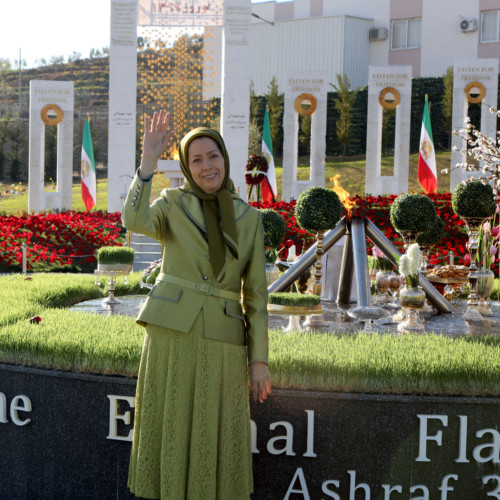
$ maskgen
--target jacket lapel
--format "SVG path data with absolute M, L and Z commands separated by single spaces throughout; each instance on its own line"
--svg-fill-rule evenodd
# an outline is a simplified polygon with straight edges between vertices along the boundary
M 206 229 L 202 205 L 197 197 L 187 192 L 183 192 L 180 197 L 180 203 L 185 212 L 194 224 L 198 227 L 206 234 Z

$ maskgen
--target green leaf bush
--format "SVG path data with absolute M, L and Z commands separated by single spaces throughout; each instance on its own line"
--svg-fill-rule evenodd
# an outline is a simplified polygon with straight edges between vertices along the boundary
M 437 217 L 435 208 L 432 202 L 427 196 L 420 194 L 406 193 L 397 197 L 391 205 L 390 214 L 391 223 L 398 232 L 405 231 L 422 232 L 428 229 L 431 222 L 433 222 Z
M 283 217 L 277 212 L 271 209 L 261 209 L 264 234 L 264 246 L 267 248 L 276 249 L 282 242 L 286 234 L 286 224 Z
M 495 213 L 496 207 L 493 190 L 490 184 L 485 184 L 478 179 L 464 181 L 458 185 L 452 195 L 451 201 L 453 210 L 459 217 L 468 218 L 487 218 L 491 216 Z
M 304 230 L 311 232 L 326 231 L 334 228 L 341 218 L 343 213 L 344 208 L 337 194 L 333 191 L 318 186 L 314 186 L 301 193 L 298 198 L 295 209 L 295 216 L 298 223 Z
M 416 242 L 421 246 L 432 246 L 440 243 L 445 235 L 444 227 L 444 223 L 442 219 L 437 216 L 427 229 L 416 238 Z

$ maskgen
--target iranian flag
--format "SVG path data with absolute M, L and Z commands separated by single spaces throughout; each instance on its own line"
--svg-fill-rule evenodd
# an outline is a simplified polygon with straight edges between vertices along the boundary
M 96 174 L 90 128 L 88 115 L 85 122 L 83 138 L 81 160 L 81 193 L 84 204 L 87 211 L 96 205 L 97 196 L 96 195 Z
M 274 165 L 272 144 L 270 130 L 268 107 L 266 106 L 264 118 L 262 145 L 262 153 L 268 163 L 268 167 L 267 176 L 262 183 L 262 195 L 263 201 L 272 203 L 276 201 L 277 193 L 277 186 Z
M 420 140 L 418 170 L 418 179 L 419 183 L 426 193 L 435 193 L 437 190 L 437 179 L 435 153 L 431 127 L 429 107 L 427 94 L 426 93 Z

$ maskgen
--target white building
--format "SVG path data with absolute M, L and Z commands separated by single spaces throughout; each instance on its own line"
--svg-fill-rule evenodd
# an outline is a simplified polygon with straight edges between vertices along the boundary
M 284 88 L 286 71 L 327 71 L 330 82 L 336 83 L 336 74 L 347 74 L 353 87 L 366 84 L 368 79 L 368 66 L 412 65 L 414 77 L 441 76 L 457 59 L 500 58 L 500 0 L 295 0 L 282 2 L 272 1 L 252 4 L 252 20 L 251 39 L 252 61 L 251 75 L 257 95 L 265 93 L 272 77 L 276 76 L 281 92 Z M 205 72 L 206 87 L 214 90 L 211 96 L 220 95 L 220 83 L 217 76 L 221 74 L 221 29 L 215 29 L 215 50 L 209 52 L 215 59 L 205 63 L 214 70 Z

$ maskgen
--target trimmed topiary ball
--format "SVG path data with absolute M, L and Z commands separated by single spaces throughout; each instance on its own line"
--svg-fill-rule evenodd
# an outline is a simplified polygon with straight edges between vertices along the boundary
M 407 193 L 397 197 L 391 205 L 390 216 L 391 223 L 398 232 L 403 231 L 422 232 L 428 229 L 430 224 L 437 217 L 435 208 L 432 202 L 427 196 L 420 194 Z
M 342 216 L 344 208 L 337 194 L 333 191 L 317 186 L 308 189 L 300 194 L 297 201 L 295 209 L 295 216 L 298 223 L 304 230 L 311 232 L 325 231 L 334 228 Z
M 420 245 L 429 247 L 440 243 L 443 238 L 445 234 L 444 227 L 444 222 L 438 216 L 427 229 L 416 238 L 416 242 Z
M 286 234 L 286 224 L 282 216 L 277 212 L 271 209 L 261 209 L 264 234 L 264 247 L 276 249 L 282 242 Z
M 491 216 L 495 213 L 496 207 L 493 190 L 490 184 L 485 184 L 477 179 L 465 181 L 459 184 L 453 193 L 451 198 L 453 211 L 460 217 L 467 218 L 479 218 L 483 219 Z

